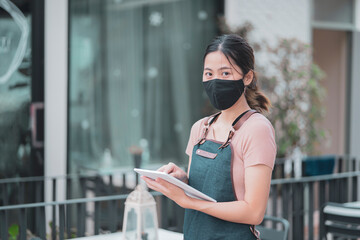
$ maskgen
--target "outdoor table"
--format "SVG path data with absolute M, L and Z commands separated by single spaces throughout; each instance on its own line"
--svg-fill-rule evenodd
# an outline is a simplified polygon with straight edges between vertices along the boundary
M 347 207 L 351 207 L 360 208 L 360 201 L 357 201 L 353 202 L 349 202 L 342 204 Z
M 118 232 L 114 233 L 106 234 L 92 236 L 86 237 L 76 238 L 73 240 L 122 240 L 122 232 Z M 159 240 L 170 240 L 168 239 L 175 240 L 183 240 L 183 234 L 166 230 L 162 229 L 159 228 L 158 231 L 159 236 Z

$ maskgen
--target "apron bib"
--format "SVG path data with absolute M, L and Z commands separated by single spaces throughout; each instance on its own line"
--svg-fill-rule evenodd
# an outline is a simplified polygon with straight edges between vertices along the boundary
M 208 128 L 221 113 L 218 113 L 205 119 L 203 132 L 197 144 L 193 147 L 191 165 L 189 175 L 189 185 L 220 202 L 228 202 L 237 200 L 234 187 L 232 175 L 233 167 L 233 151 L 231 143 L 231 139 L 235 131 L 240 128 L 243 123 L 256 111 L 249 110 L 238 117 L 232 125 L 227 141 L 224 143 L 218 141 L 206 139 Z M 222 220 L 199 211 L 189 209 L 185 209 L 184 228 L 184 240 L 213 240 L 218 239 L 225 240 L 254 240 L 259 239 L 256 231 L 253 225 L 237 223 Z

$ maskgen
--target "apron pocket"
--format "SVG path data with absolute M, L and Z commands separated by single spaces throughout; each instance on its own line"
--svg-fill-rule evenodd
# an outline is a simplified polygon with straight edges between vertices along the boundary
M 197 149 L 196 152 L 197 155 L 207 158 L 214 159 L 217 155 L 216 153 L 212 153 L 205 151 L 201 149 Z

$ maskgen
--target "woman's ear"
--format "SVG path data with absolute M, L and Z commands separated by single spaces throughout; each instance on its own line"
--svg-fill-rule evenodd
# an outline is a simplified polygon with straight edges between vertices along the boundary
M 252 81 L 254 77 L 254 73 L 251 69 L 245 76 L 243 81 L 245 86 L 249 86 L 247 85 L 251 84 Z

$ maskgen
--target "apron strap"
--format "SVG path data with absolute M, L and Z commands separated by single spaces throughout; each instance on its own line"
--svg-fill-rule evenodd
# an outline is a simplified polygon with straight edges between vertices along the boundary
M 223 144 L 218 148 L 224 148 L 228 145 L 229 145 L 234 134 L 236 130 L 240 129 L 240 128 L 245 122 L 252 114 L 257 113 L 257 111 L 252 109 L 243 113 L 238 117 L 235 120 L 232 125 L 232 127 L 230 131 L 227 139 L 224 144 Z
M 234 121 L 232 125 L 235 130 L 235 131 L 239 129 L 240 129 L 240 128 L 244 123 L 252 114 L 257 113 L 257 111 L 252 109 L 245 112 L 245 113 L 241 115 Z
M 195 145 L 203 143 L 207 135 L 209 126 L 213 123 L 215 119 L 219 116 L 221 112 L 219 112 L 204 118 L 204 121 L 203 119 L 202 123 L 204 126 L 202 130 L 202 133 L 200 137 Z

